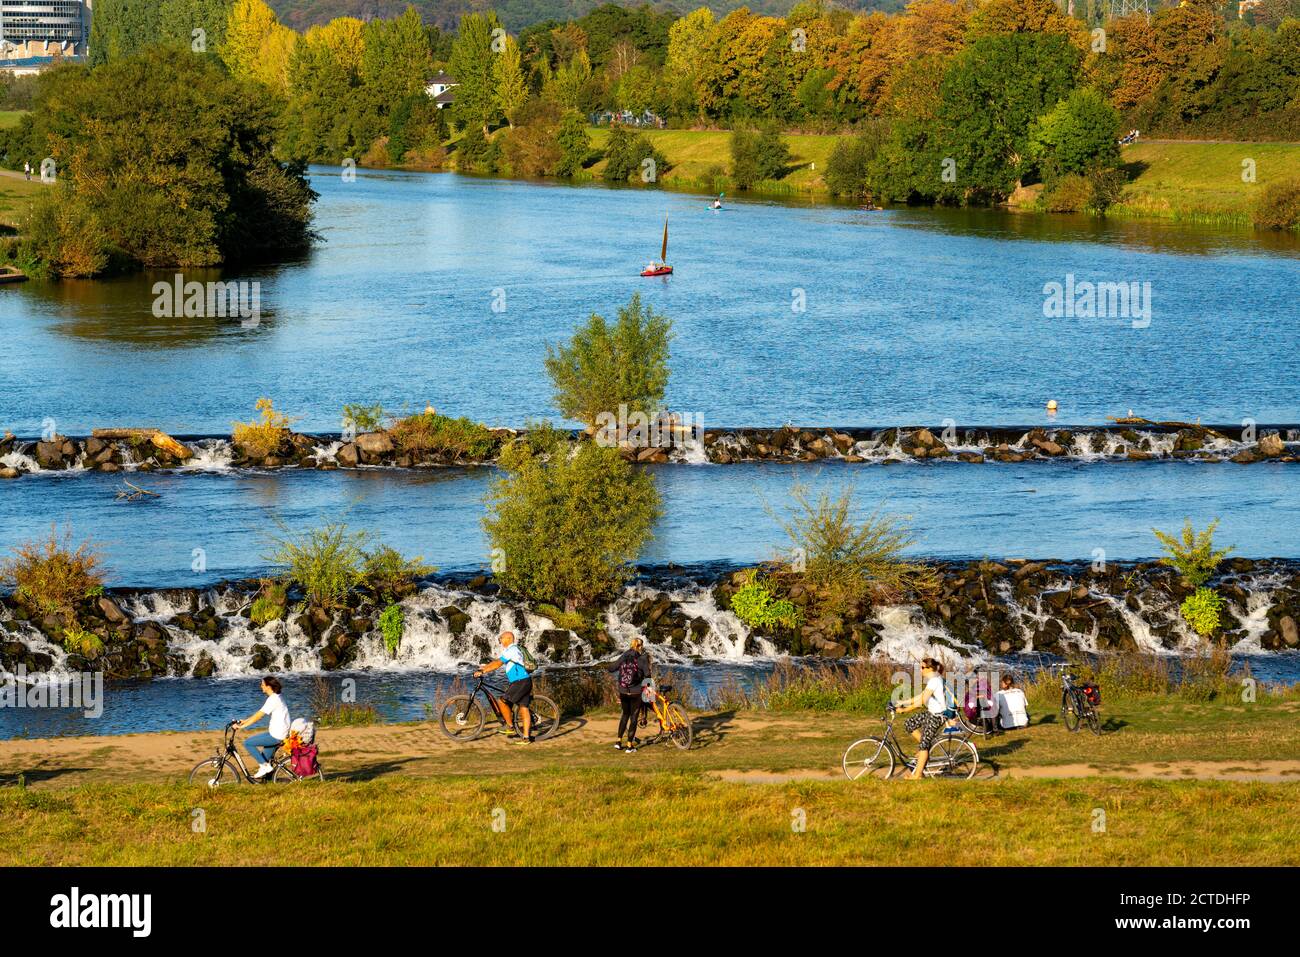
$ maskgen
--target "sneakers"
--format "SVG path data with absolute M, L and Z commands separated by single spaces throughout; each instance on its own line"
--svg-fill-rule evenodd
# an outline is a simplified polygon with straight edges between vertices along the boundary
M 255 780 L 260 780 L 270 774 L 273 770 L 273 766 L 268 763 L 261 763 L 253 776 Z
M 617 751 L 624 751 L 624 745 L 621 740 L 614 743 L 614 749 Z
M 516 734 L 509 738 L 510 743 L 523 743 L 530 744 L 534 743 L 534 739 L 532 736 L 526 737 Z
M 630 744 L 624 748 L 624 752 L 629 754 L 636 753 L 637 749 L 635 745 Z
M 497 730 L 497 734 L 505 736 L 509 738 L 514 738 L 518 737 L 518 732 L 513 728 L 501 728 Z

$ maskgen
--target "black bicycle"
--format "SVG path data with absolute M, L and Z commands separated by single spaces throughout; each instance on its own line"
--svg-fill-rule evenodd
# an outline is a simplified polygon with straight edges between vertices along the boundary
M 439 724 L 443 733 L 453 741 L 468 742 L 477 739 L 484 732 L 488 710 L 502 726 L 501 732 L 523 735 L 523 728 L 519 707 L 511 706 L 511 728 L 506 728 L 499 688 L 495 692 L 484 676 L 480 675 L 470 693 L 454 695 L 445 700 L 439 710 Z M 547 696 L 534 693 L 529 708 L 532 720 L 532 734 L 536 740 L 547 739 L 559 728 L 561 712 L 555 702 Z M 480 695 L 488 701 L 489 709 L 484 708 Z
M 1061 715 L 1065 727 L 1071 732 L 1077 732 L 1084 722 L 1093 733 L 1099 735 L 1101 731 L 1099 714 L 1094 699 L 1096 686 L 1079 683 L 1079 678 L 1063 664 L 1055 667 L 1061 674 L 1062 682 Z
M 188 780 L 191 785 L 203 785 L 213 789 L 225 785 L 246 782 L 256 784 L 271 782 L 283 783 L 307 780 L 324 780 L 323 770 L 317 762 L 317 773 L 307 776 L 300 776 L 293 770 L 290 755 L 278 749 L 273 753 L 271 761 L 273 772 L 260 779 L 252 776 L 235 744 L 236 722 L 232 721 L 225 726 L 222 746 L 213 757 L 200 762 L 190 772 Z

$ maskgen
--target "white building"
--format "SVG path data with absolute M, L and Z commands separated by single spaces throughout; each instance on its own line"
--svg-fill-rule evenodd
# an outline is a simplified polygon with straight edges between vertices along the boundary
M 428 81 L 426 85 L 426 91 L 429 97 L 433 99 L 438 109 L 442 109 L 454 102 L 455 98 L 453 90 L 458 84 L 454 79 L 444 72 L 440 72 Z
M 87 50 L 91 18 L 91 0 L 0 0 L 0 58 L 7 61 L 38 60 L 85 56 Z

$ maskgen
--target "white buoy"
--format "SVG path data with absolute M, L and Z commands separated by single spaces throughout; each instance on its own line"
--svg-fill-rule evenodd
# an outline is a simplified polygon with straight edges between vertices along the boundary
M 1058 407 L 1058 404 L 1056 400 L 1052 399 L 1047 402 L 1046 408 L 1049 413 L 1053 413 L 1057 411 Z

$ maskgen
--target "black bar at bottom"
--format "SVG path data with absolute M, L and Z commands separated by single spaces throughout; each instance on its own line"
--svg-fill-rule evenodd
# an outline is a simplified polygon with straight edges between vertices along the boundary
M 1145 868 L 959 868 L 784 869 L 636 868 L 639 878 L 600 869 L 496 869 L 486 860 L 480 868 L 179 868 L 175 869 L 11 868 L 0 874 L 7 937 L 12 940 L 98 938 L 133 950 L 193 941 L 205 932 L 224 945 L 383 945 L 411 937 L 440 945 L 526 936 L 530 943 L 564 945 L 603 926 L 620 939 L 629 916 L 655 914 L 654 938 L 680 922 L 693 947 L 715 940 L 730 947 L 747 940 L 770 944 L 773 929 L 799 930 L 830 943 L 859 926 L 863 944 L 905 947 L 929 939 L 951 943 L 996 940 L 1006 932 L 1024 944 L 1026 932 L 1039 929 L 1081 941 L 1101 936 L 1185 939 L 1193 934 L 1224 945 L 1261 930 L 1275 935 L 1293 924 L 1290 872 L 1275 869 Z M 945 928 L 939 912 L 954 918 L 963 905 L 970 910 Z

